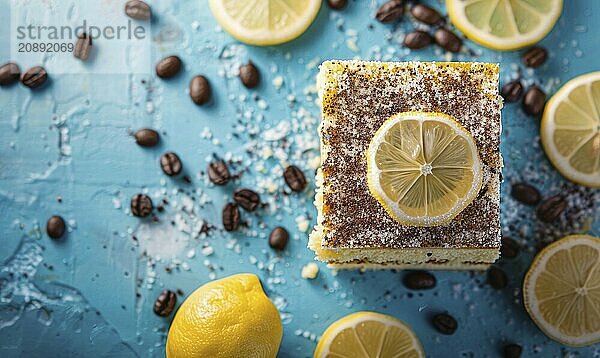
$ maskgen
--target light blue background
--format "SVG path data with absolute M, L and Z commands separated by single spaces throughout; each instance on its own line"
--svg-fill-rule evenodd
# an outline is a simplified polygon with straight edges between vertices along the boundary
M 154 12 L 152 64 L 167 54 L 179 54 L 186 69 L 174 80 L 162 81 L 151 75 L 55 75 L 45 89 L 33 92 L 20 85 L 0 89 L 0 259 L 3 263 L 0 281 L 0 356 L 162 356 L 169 320 L 152 314 L 153 300 L 163 288 L 180 289 L 187 294 L 213 277 L 204 261 L 208 258 L 218 279 L 237 272 L 256 272 L 270 297 L 277 303 L 284 319 L 284 333 L 280 356 L 310 356 L 316 344 L 314 338 L 336 319 L 358 310 L 372 310 L 396 316 L 412 326 L 430 357 L 496 357 L 507 340 L 523 344 L 525 356 L 562 356 L 569 353 L 587 357 L 600 355 L 600 346 L 577 349 L 564 347 L 546 338 L 531 321 L 522 307 L 520 284 L 538 245 L 576 230 L 564 223 L 554 226 L 539 224 L 531 208 L 515 203 L 506 192 L 511 182 L 525 180 L 534 183 L 546 196 L 574 187 L 554 171 L 539 148 L 538 121 L 524 115 L 518 104 L 507 104 L 503 111 L 503 152 L 505 163 L 503 194 L 503 231 L 527 246 L 516 258 L 498 262 L 509 274 L 510 286 L 500 292 L 486 285 L 484 273 L 436 273 L 437 288 L 421 293 L 411 293 L 401 284 L 402 272 L 341 272 L 336 276 L 320 263 L 320 276 L 311 282 L 300 277 L 301 267 L 312 260 L 313 253 L 306 248 L 307 234 L 298 230 L 295 220 L 298 216 L 316 217 L 312 201 L 314 183 L 303 195 L 281 195 L 285 187 L 279 175 L 260 173 L 256 166 L 258 154 L 245 152 L 245 144 L 255 139 L 262 144 L 261 133 L 282 121 L 307 126 L 292 126 L 288 147 L 277 141 L 269 145 L 280 149 L 312 179 L 314 170 L 307 164 L 316 151 L 298 152 L 300 139 L 316 138 L 319 109 L 310 90 L 321 60 L 354 58 L 377 59 L 378 53 L 390 60 L 443 60 L 443 53 L 432 48 L 412 53 L 401 46 L 402 33 L 415 27 L 406 16 L 398 25 L 382 25 L 374 20 L 375 1 L 353 1 L 340 13 L 323 6 L 314 24 L 298 39 L 282 46 L 261 48 L 242 45 L 217 28 L 205 1 L 151 1 Z M 497 53 L 466 42 L 476 55 L 461 54 L 453 60 L 500 62 L 502 84 L 521 70 L 526 83 L 537 82 L 550 93 L 574 76 L 600 69 L 600 2 L 593 0 L 567 1 L 560 22 L 541 44 L 550 49 L 551 59 L 541 68 L 528 72 L 520 63 L 519 52 Z M 220 210 L 235 187 L 256 187 L 258 179 L 275 179 L 278 195 L 262 193 L 263 201 L 275 202 L 274 213 L 266 209 L 255 214 L 241 213 L 251 226 L 232 234 L 220 230 Z M 145 189 L 178 205 L 159 215 L 162 224 L 149 226 L 153 236 L 147 243 L 131 240 L 141 221 L 127 213 L 130 196 Z M 197 216 L 218 227 L 208 238 L 189 238 L 168 227 L 180 211 L 183 196 L 198 189 L 207 201 L 207 205 L 192 204 Z M 202 173 L 211 154 L 241 158 L 234 171 L 248 168 L 240 180 L 221 189 L 208 184 Z M 186 93 L 189 78 L 198 73 L 206 74 L 212 84 L 214 103 L 206 108 L 193 105 Z M 179 154 L 194 182 L 190 184 L 164 177 L 158 165 L 159 155 L 169 149 Z M 246 90 L 231 71 L 250 58 L 261 69 L 262 83 L 256 90 Z M 147 150 L 136 146 L 127 131 L 144 126 L 156 127 L 163 133 L 161 147 Z M 44 234 L 45 220 L 55 213 L 69 219 L 71 231 L 65 240 L 53 242 Z M 266 236 L 275 225 L 287 226 L 293 238 L 283 256 L 268 249 Z M 438 335 L 429 323 L 430 316 L 446 310 L 458 319 L 459 328 L 453 336 Z M 163 267 L 174 264 L 172 258 L 147 258 L 142 252 L 148 248 L 176 253 L 182 264 L 169 275 Z M 8 23 L 1 23 L 0 62 L 9 61 Z M 596 203 L 583 215 L 595 223 L 590 233 L 600 235 Z M 96 61 L 112 61 L 99 43 Z M 273 158 L 260 162 L 281 172 L 279 161 Z M 356 37 L 359 52 L 350 51 L 345 41 Z M 298 111 L 306 110 L 314 120 L 298 121 Z M 276 76 L 283 76 L 284 86 L 278 90 L 271 83 Z M 205 258 L 201 253 L 203 245 L 214 247 L 214 254 Z M 208 127 L 218 145 L 200 135 Z M 0 6 L 3 20 L 10 6 L 2 0 Z M 444 12 L 442 1 L 431 1 L 434 6 Z M 197 256 L 188 259 L 187 252 L 195 247 Z M 259 99 L 267 101 L 268 109 L 260 109 Z M 598 191 L 587 191 L 588 197 L 598 197 Z M 290 105 L 287 96 L 296 96 Z M 236 238 L 239 250 L 230 241 Z

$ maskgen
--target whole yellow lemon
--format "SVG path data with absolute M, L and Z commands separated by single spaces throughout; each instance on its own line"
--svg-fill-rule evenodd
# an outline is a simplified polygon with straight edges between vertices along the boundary
M 191 357 L 275 357 L 278 351 L 283 332 L 282 324 L 278 310 L 265 294 L 257 276 L 253 274 L 237 274 L 205 284 L 194 291 L 183 303 L 178 310 L 171 325 L 168 335 L 165 354 L 168 358 Z

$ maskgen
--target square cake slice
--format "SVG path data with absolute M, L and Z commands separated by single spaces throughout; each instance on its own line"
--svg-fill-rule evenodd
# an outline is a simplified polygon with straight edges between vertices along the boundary
M 319 130 L 321 142 L 321 166 L 317 172 L 315 204 L 318 210 L 317 223 L 310 237 L 308 246 L 316 253 L 316 258 L 335 268 L 413 268 L 469 270 L 485 269 L 498 258 L 501 241 L 500 216 L 500 188 L 502 161 L 500 146 L 502 100 L 498 93 L 499 65 L 483 63 L 368 62 L 352 60 L 348 61 L 326 61 L 320 67 L 318 78 L 319 95 L 322 103 L 322 120 Z M 373 136 L 383 123 L 394 114 L 409 111 L 444 113 L 452 117 L 471 133 L 476 145 L 482 165 L 483 184 L 477 197 L 448 224 L 440 226 L 404 226 L 394 220 L 371 194 L 367 182 L 366 152 Z

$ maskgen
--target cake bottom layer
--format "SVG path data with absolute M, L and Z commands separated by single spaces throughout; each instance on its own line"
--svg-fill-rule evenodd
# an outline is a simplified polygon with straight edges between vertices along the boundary
M 350 262 L 342 263 L 330 262 L 327 266 L 333 269 L 348 269 L 371 270 L 397 269 L 402 270 L 418 269 L 425 270 L 451 270 L 464 271 L 487 270 L 492 263 L 466 263 L 450 262 L 442 263 L 430 262 L 419 264 L 400 262 L 374 263 L 356 261 L 358 262 Z
M 349 249 L 329 250 L 317 249 L 317 259 L 328 263 L 330 267 L 344 269 L 360 268 L 371 269 L 414 269 L 418 268 L 425 269 L 464 270 L 484 270 L 499 257 L 499 248 L 425 248 L 382 249 L 373 248 L 367 249 Z

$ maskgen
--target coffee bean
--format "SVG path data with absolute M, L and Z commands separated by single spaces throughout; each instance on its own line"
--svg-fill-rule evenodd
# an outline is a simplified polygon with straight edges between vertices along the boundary
M 19 81 L 20 75 L 20 69 L 17 64 L 13 63 L 6 63 L 0 67 L 0 86 L 6 86 L 11 85 Z
M 169 290 L 163 290 L 157 298 L 154 304 L 153 310 L 155 314 L 160 316 L 165 317 L 169 316 L 173 311 L 175 307 L 177 301 L 177 297 L 175 293 Z
M 250 61 L 248 63 L 240 67 L 239 74 L 241 81 L 245 87 L 250 88 L 255 88 L 258 84 L 260 79 L 260 75 L 258 70 L 256 66 Z
M 138 145 L 145 147 L 152 147 L 158 144 L 160 137 L 158 132 L 152 129 L 148 128 L 142 128 L 135 132 L 134 137 Z
M 54 216 L 50 217 L 47 222 L 46 231 L 49 237 L 53 239 L 57 239 L 61 238 L 64 234 L 66 229 L 66 225 L 64 219 L 60 216 Z
M 292 165 L 285 169 L 284 173 L 283 173 L 285 181 L 290 188 L 291 189 L 296 192 L 300 192 L 304 190 L 307 184 L 307 182 L 303 172 L 297 167 Z
M 389 0 L 377 9 L 376 18 L 379 22 L 388 23 L 393 22 L 400 19 L 404 13 L 404 5 L 402 0 Z
M 274 249 L 279 250 L 284 250 L 287 244 L 289 239 L 289 235 L 286 229 L 282 227 L 277 227 L 273 229 L 269 236 L 269 246 Z
M 169 176 L 173 176 L 177 175 L 181 172 L 182 168 L 182 163 L 179 157 L 175 153 L 171 152 L 167 152 L 161 156 L 160 160 L 160 164 L 162 169 L 165 174 Z
M 328 3 L 329 7 L 336 10 L 340 10 L 346 7 L 347 5 L 347 0 L 328 0 Z
M 415 31 L 408 33 L 405 37 L 403 42 L 405 46 L 411 49 L 420 49 L 430 45 L 432 40 L 430 35 L 426 31 L 416 30 Z
M 462 41 L 459 37 L 449 30 L 444 28 L 440 28 L 434 32 L 434 36 L 435 42 L 441 47 L 447 51 L 455 53 L 459 52 L 462 46 Z
M 142 1 L 136 0 L 131 0 L 126 3 L 125 7 L 125 11 L 126 15 L 134 19 L 139 20 L 149 20 L 152 14 L 150 6 L 146 3 Z
M 210 181 L 216 185 L 224 185 L 228 183 L 231 178 L 230 173 L 227 166 L 225 162 L 221 161 L 217 161 L 209 164 L 207 171 Z
M 78 58 L 84 61 L 88 59 L 90 53 L 92 48 L 92 37 L 85 33 L 79 35 L 73 51 L 74 57 Z
M 503 350 L 503 357 L 506 358 L 518 358 L 521 356 L 522 352 L 522 348 L 519 344 L 511 343 L 504 346 L 502 352 Z
M 534 187 L 528 184 L 524 183 L 516 183 L 512 185 L 511 194 L 513 198 L 519 201 L 524 204 L 529 205 L 537 205 L 541 199 L 539 191 Z
M 196 75 L 198 76 L 193 77 L 189 85 L 190 96 L 193 102 L 198 105 L 202 105 L 208 103 L 211 98 L 211 88 L 207 78 L 201 75 Z
M 504 271 L 498 267 L 494 266 L 492 266 L 488 271 L 488 282 L 493 288 L 498 289 L 502 289 L 506 287 L 508 283 L 508 280 L 506 275 Z
M 522 55 L 522 61 L 527 67 L 536 68 L 542 65 L 547 60 L 548 56 L 547 50 L 542 47 L 537 46 L 531 48 Z
M 537 217 L 542 221 L 548 223 L 552 222 L 558 218 L 561 214 L 567 207 L 567 202 L 563 196 L 559 195 L 554 196 L 550 197 L 541 202 L 537 209 Z
M 153 205 L 152 201 L 150 197 L 144 194 L 137 194 L 132 197 L 130 204 L 130 208 L 133 215 L 139 217 L 147 217 L 151 213 L 153 209 Z
M 21 78 L 21 82 L 26 86 L 32 89 L 39 88 L 47 81 L 48 77 L 46 70 L 40 66 L 36 66 L 31 68 L 24 73 Z
M 523 91 L 523 86 L 520 80 L 515 80 L 510 82 L 509 82 L 503 86 L 501 90 L 501 94 L 506 102 L 515 102 L 521 98 Z
M 423 271 L 413 271 L 404 276 L 403 282 L 406 287 L 413 290 L 421 290 L 434 288 L 436 284 L 436 278 L 431 274 L 427 272 Z
M 164 79 L 171 78 L 178 74 L 181 69 L 182 65 L 181 59 L 177 56 L 172 55 L 162 59 L 156 66 L 156 73 L 159 77 Z
M 246 210 L 251 212 L 255 210 L 260 204 L 260 198 L 259 194 L 252 190 L 248 189 L 237 189 L 235 192 L 233 197 L 235 202 L 240 206 Z
M 453 317 L 446 313 L 440 313 L 433 316 L 432 323 L 434 327 L 439 332 L 446 335 L 452 335 L 456 330 L 458 325 L 457 322 Z
M 539 116 L 543 111 L 545 106 L 546 96 L 544 92 L 539 88 L 534 85 L 527 89 L 523 98 L 522 104 L 524 111 L 528 114 L 532 116 Z
M 240 214 L 237 205 L 231 203 L 227 203 L 223 209 L 222 213 L 222 217 L 223 225 L 226 231 L 233 231 L 237 229 L 239 225 L 240 221 Z
M 501 250 L 501 256 L 503 257 L 512 258 L 516 257 L 519 251 L 519 244 L 514 240 L 508 237 L 502 237 L 500 252 Z
M 413 17 L 417 20 L 425 24 L 434 25 L 438 23 L 442 20 L 442 15 L 434 9 L 428 6 L 421 4 L 417 4 L 412 7 L 410 11 Z

